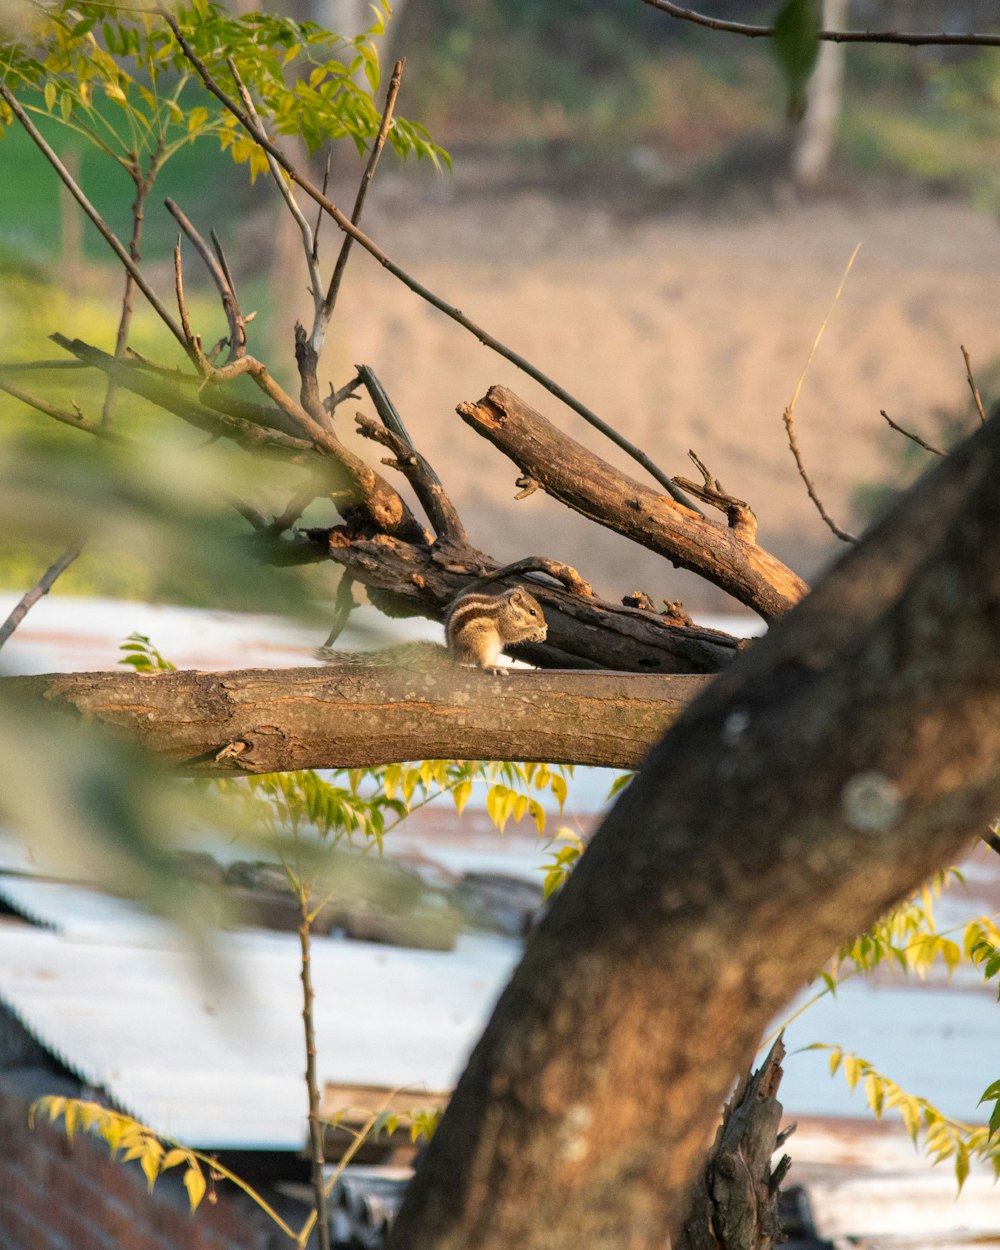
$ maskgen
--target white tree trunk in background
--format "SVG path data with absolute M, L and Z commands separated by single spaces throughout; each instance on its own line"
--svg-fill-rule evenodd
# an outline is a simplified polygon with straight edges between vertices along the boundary
M 809 86 L 807 110 L 801 125 L 792 158 L 792 172 L 795 183 L 802 188 L 816 187 L 825 178 L 835 146 L 843 91 L 843 65 L 845 45 L 826 42 L 821 45 L 818 62 Z M 849 0 L 823 0 L 823 28 L 828 29 L 842 29 L 847 25 Z

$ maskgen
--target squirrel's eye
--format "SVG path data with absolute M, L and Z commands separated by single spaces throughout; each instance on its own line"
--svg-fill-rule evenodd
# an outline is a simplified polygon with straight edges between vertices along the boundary
M 529 614 L 533 616 L 537 615 L 536 611 L 533 609 L 529 609 Z

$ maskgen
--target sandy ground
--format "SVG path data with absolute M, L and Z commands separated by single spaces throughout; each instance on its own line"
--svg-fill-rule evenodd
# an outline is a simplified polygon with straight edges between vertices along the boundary
M 996 355 L 996 298 L 1000 277 L 1000 234 L 995 219 L 951 203 L 794 206 L 735 218 L 720 212 L 623 218 L 609 209 L 529 191 L 511 195 L 450 191 L 445 183 L 421 197 L 389 176 L 373 199 L 365 225 L 396 262 L 552 375 L 674 473 L 690 473 L 686 452 L 693 447 L 732 493 L 749 500 L 761 520 L 761 540 L 808 577 L 837 547 L 806 498 L 788 450 L 781 418 L 856 243 L 862 248 L 796 405 L 796 427 L 804 455 L 828 508 L 848 528 L 864 523 L 854 507 L 857 485 L 881 479 L 897 465 L 904 442 L 881 422 L 879 410 L 932 437 L 936 408 L 964 411 L 975 423 L 958 345 L 965 343 L 983 374 Z M 700 610 L 725 610 L 730 600 L 566 511 L 539 493 L 514 505 L 514 467 L 464 426 L 453 410 L 459 401 L 476 399 L 497 381 L 514 388 L 576 437 L 623 464 L 621 455 L 581 420 L 362 255 L 352 265 L 326 361 L 331 379 L 342 382 L 358 359 L 372 365 L 462 507 L 475 542 L 501 558 L 541 553 L 569 560 L 608 594 L 642 587 L 655 597 L 679 597 Z

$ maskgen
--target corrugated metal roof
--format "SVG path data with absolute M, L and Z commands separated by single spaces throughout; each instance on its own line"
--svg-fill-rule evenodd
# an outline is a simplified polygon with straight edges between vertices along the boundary
M 221 937 L 218 951 L 227 975 L 224 983 L 210 984 L 189 951 L 122 942 L 123 934 L 55 933 L 13 923 L 0 926 L 0 998 L 34 1037 L 87 1083 L 105 1089 L 114 1101 L 159 1132 L 196 1147 L 299 1150 L 306 1137 L 298 941 L 294 935 L 248 932 Z M 490 936 L 462 936 L 454 952 L 425 952 L 333 938 L 316 939 L 312 948 L 320 1081 L 446 1090 L 452 1087 L 520 953 L 517 943 Z

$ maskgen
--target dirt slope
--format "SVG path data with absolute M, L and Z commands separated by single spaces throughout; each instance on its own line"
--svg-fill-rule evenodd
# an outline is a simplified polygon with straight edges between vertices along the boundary
M 807 576 L 837 547 L 807 501 L 787 449 L 781 417 L 855 244 L 863 246 L 797 403 L 796 423 L 801 445 L 827 506 L 848 528 L 861 524 L 851 507 L 856 484 L 879 478 L 900 453 L 900 440 L 879 418 L 880 407 L 902 423 L 931 434 L 935 408 L 970 406 L 959 345 L 965 343 L 982 372 L 997 354 L 996 300 L 1000 279 L 1000 231 L 992 218 L 946 202 L 856 208 L 830 203 L 733 218 L 689 213 L 619 222 L 605 209 L 528 192 L 511 198 L 484 195 L 415 203 L 388 179 L 367 220 L 367 227 L 398 262 L 567 386 L 673 472 L 689 472 L 686 451 L 693 446 L 731 492 L 750 501 L 761 521 L 761 540 Z M 571 561 L 603 590 L 621 593 L 639 586 L 658 597 L 681 597 L 696 608 L 726 609 L 728 599 L 570 514 L 538 493 L 514 506 L 513 466 L 469 431 L 454 413 L 456 402 L 480 397 L 495 381 L 511 386 L 577 437 L 611 456 L 619 454 L 544 392 L 404 288 L 365 256 L 354 260 L 328 362 L 332 376 L 342 381 L 354 360 L 375 366 L 411 429 L 465 509 L 474 539 L 500 557 L 542 552 Z

